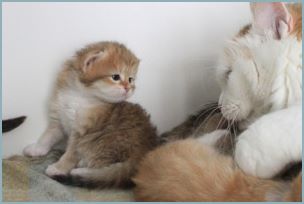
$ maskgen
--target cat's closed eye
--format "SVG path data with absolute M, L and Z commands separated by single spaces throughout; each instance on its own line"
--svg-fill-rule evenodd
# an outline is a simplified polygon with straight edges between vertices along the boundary
M 225 77 L 228 81 L 229 77 L 229 76 L 232 72 L 232 71 L 231 67 L 228 67 L 228 69 L 225 74 Z

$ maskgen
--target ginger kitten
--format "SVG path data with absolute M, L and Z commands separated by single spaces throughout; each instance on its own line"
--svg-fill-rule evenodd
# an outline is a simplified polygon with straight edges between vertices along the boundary
M 139 105 L 124 101 L 133 94 L 135 87 L 135 82 L 139 61 L 135 55 L 122 44 L 114 42 L 99 42 L 88 46 L 78 51 L 74 57 L 66 62 L 58 76 L 54 91 L 50 101 L 49 110 L 49 124 L 46 130 L 36 143 L 25 148 L 24 154 L 30 156 L 41 156 L 47 154 L 55 144 L 66 137 L 68 142 L 64 155 L 55 163 L 49 166 L 46 170 L 47 175 L 68 184 L 91 187 L 122 187 L 130 184 L 130 177 L 136 172 L 137 164 L 144 155 L 156 145 L 157 134 L 156 128 L 151 124 L 148 113 Z
M 232 157 L 220 153 L 208 145 L 202 144 L 196 139 L 187 139 L 185 140 L 180 140 L 166 144 L 159 148 L 147 154 L 140 164 L 139 172 L 133 179 L 136 184 L 134 192 L 136 201 L 165 202 L 170 202 L 174 201 L 185 202 L 206 201 L 210 202 L 253 201 L 301 201 L 302 172 L 292 182 L 288 182 L 262 179 L 253 176 L 247 175 L 235 165 Z

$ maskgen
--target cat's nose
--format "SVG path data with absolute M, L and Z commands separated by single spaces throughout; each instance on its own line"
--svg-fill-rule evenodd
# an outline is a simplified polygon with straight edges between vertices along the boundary
M 124 88 L 127 93 L 130 89 L 130 88 L 125 86 Z

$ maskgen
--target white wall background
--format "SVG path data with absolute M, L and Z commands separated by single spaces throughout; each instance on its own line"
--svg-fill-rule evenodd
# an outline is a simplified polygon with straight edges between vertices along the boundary
M 3 119 L 23 115 L 28 117 L 24 124 L 17 129 L 3 135 L 3 152 L 4 156 L 21 152 L 24 146 L 35 141 L 41 134 L 46 126 L 46 103 L 56 73 L 65 59 L 71 56 L 73 52 L 88 43 L 105 40 L 115 40 L 125 43 L 141 60 L 137 84 L 137 90 L 131 101 L 140 103 L 151 115 L 160 132 L 166 131 L 183 121 L 188 115 L 197 110 L 205 103 L 217 100 L 219 92 L 213 76 L 214 64 L 217 54 L 226 40 L 235 34 L 241 26 L 249 22 L 250 16 L 248 3 L 132 3 L 52 3 L 2 3 L 2 103 Z

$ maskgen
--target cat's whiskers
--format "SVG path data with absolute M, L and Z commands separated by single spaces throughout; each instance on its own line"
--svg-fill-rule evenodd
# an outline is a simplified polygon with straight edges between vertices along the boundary
M 222 115 L 217 126 L 215 130 L 218 130 L 221 125 L 223 120 L 225 120 L 225 119 Z
M 234 113 L 234 118 L 233 116 L 232 120 L 227 120 L 228 126 L 227 124 L 227 129 L 226 129 L 230 134 L 229 138 L 230 138 L 231 145 L 233 148 L 234 140 L 231 136 L 231 135 L 235 133 L 231 133 L 231 128 L 234 132 L 235 128 L 234 130 L 235 127 L 234 124 L 237 118 L 238 114 L 238 113 L 237 111 L 235 115 Z M 233 108 L 229 110 L 228 114 L 232 113 L 236 111 L 236 108 Z
M 233 143 L 231 144 L 232 146 L 231 145 L 232 149 L 232 153 L 234 154 L 235 149 L 235 145 L 234 144 L 236 140 L 237 136 L 237 130 L 235 124 L 236 119 L 238 115 L 239 114 L 236 114 L 234 119 L 232 123 L 233 127 L 233 131 L 231 132 L 233 132 L 231 136 L 233 137 Z
M 199 123 L 199 121 L 205 114 L 206 113 L 209 111 L 212 111 L 213 108 L 217 108 L 218 106 L 218 104 L 216 103 L 211 103 L 203 105 L 203 107 L 207 107 L 202 113 L 201 112 L 197 118 L 196 117 L 195 123 Z M 204 118 L 204 120 L 203 123 L 205 120 Z
M 210 108 L 214 108 L 208 115 L 202 122 L 199 126 L 199 128 L 198 126 L 193 134 L 195 136 L 197 136 L 197 134 L 200 130 L 200 128 L 206 124 L 213 114 L 213 113 L 222 107 L 219 106 L 215 106 L 217 107 L 212 107 Z M 203 133 L 204 131 L 206 127 L 206 125 L 203 129 Z

